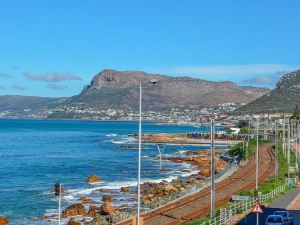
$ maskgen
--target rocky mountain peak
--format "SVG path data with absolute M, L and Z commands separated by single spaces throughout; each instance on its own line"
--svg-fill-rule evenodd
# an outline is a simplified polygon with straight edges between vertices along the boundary
M 125 87 L 139 85 L 140 82 L 144 83 L 148 83 L 152 80 L 162 81 L 163 80 L 167 80 L 166 76 L 162 76 L 157 74 L 148 74 L 144 72 L 140 71 L 118 71 L 109 69 L 105 69 L 99 73 L 92 79 L 91 83 L 88 87 L 88 89 L 100 89 L 104 87 Z
M 289 88 L 299 88 L 300 82 L 300 70 L 296 70 L 296 71 L 289 73 L 281 77 L 281 79 L 277 82 L 276 87 L 276 89 Z

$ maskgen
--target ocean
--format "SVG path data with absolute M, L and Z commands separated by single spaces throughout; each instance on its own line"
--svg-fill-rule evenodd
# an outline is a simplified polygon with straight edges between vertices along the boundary
M 10 224 L 49 224 L 53 223 L 42 219 L 46 215 L 50 216 L 57 213 L 57 204 L 55 196 L 51 191 L 56 181 L 60 180 L 67 191 L 63 196 L 62 209 L 78 201 L 80 197 L 87 196 L 97 201 L 101 201 L 101 193 L 97 192 L 98 188 L 107 189 L 109 194 L 115 195 L 115 204 L 120 204 L 121 199 L 126 202 L 126 196 L 121 196 L 116 190 L 124 186 L 136 186 L 137 168 L 137 150 L 127 149 L 120 149 L 120 145 L 135 143 L 135 139 L 128 135 L 138 133 L 138 122 L 109 122 L 87 121 L 2 119 L 0 122 L 0 215 L 7 216 L 10 220 Z M 168 180 L 188 176 L 196 170 L 190 165 L 173 163 L 169 161 L 162 161 L 162 170 L 160 170 L 157 147 L 150 144 L 142 151 L 142 181 L 159 181 L 163 179 Z M 151 133 L 198 132 L 209 131 L 209 127 L 197 127 L 150 123 L 144 122 L 142 132 Z M 167 145 L 164 153 L 164 157 L 180 156 L 189 150 L 204 150 L 209 147 Z M 92 174 L 96 174 L 101 177 L 101 182 L 94 184 L 86 183 L 87 177 Z M 191 172 L 181 172 L 187 170 Z

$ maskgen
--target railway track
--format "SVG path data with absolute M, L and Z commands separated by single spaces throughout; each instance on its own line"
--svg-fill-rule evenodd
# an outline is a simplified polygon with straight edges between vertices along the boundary
M 197 193 L 183 198 L 177 201 L 168 204 L 158 209 L 143 214 L 145 225 L 173 225 L 182 224 L 199 218 L 210 212 L 210 189 L 209 187 Z M 251 189 L 255 187 L 255 174 L 256 168 L 255 161 L 255 157 L 251 157 L 248 161 L 246 165 L 238 167 L 238 170 L 229 177 L 216 184 L 216 207 L 217 207 L 227 202 L 230 198 L 230 196 L 246 189 Z M 263 181 L 274 173 L 275 159 L 274 161 L 273 144 L 265 144 L 260 147 L 259 160 L 259 181 Z M 131 221 L 130 220 L 120 223 L 120 225 L 130 225 Z

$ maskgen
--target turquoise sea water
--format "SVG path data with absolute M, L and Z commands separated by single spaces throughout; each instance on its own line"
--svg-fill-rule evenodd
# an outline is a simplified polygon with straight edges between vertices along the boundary
M 138 126 L 137 122 L 107 122 L 85 121 L 54 121 L 32 120 L 0 120 L 0 215 L 8 216 L 13 224 L 48 224 L 42 220 L 43 216 L 55 213 L 57 207 L 55 197 L 50 191 L 56 181 L 60 180 L 68 190 L 63 199 L 63 208 L 75 202 L 82 196 L 90 196 L 93 191 L 100 188 L 115 189 L 128 185 L 135 185 L 137 174 L 137 150 L 120 150 L 120 144 L 130 144 L 136 141 L 127 135 L 137 133 Z M 143 150 L 142 173 L 143 180 L 149 181 L 179 177 L 189 175 L 182 173 L 183 168 L 188 169 L 188 165 L 172 163 L 168 161 L 163 161 L 164 170 L 160 170 L 157 159 L 158 153 L 155 145 L 147 145 L 147 149 Z M 152 123 L 143 123 L 143 132 L 159 133 L 190 132 L 210 130 L 206 127 L 198 128 L 187 126 L 164 125 Z M 167 146 L 165 152 L 166 156 L 174 156 L 184 154 L 185 150 L 198 149 L 205 149 L 205 147 L 193 147 Z M 94 172 L 101 177 L 102 182 L 92 185 L 86 182 L 86 177 Z M 95 196 L 98 200 L 102 196 Z

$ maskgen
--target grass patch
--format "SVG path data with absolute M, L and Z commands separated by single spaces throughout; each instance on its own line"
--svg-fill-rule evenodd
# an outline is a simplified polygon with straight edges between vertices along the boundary
M 288 176 L 288 165 L 287 158 L 285 158 L 283 151 L 282 145 L 279 145 L 278 150 L 278 167 L 279 165 L 278 174 L 278 178 L 279 179 L 275 180 L 275 177 L 271 177 L 265 181 L 259 184 L 258 191 L 262 193 L 263 194 L 265 194 L 278 187 L 284 184 L 286 179 Z M 243 145 L 244 144 L 240 143 L 231 148 L 228 152 L 229 153 L 240 158 L 246 157 L 246 154 L 242 152 Z M 256 144 L 256 140 L 252 139 L 249 143 L 248 149 L 248 153 L 247 157 L 253 156 L 255 152 Z M 209 218 L 210 217 L 206 216 L 199 220 L 187 223 L 184 225 L 198 225 L 204 222 L 209 221 Z M 251 197 L 255 196 L 255 192 L 252 190 L 244 190 L 240 192 L 237 194 L 242 195 L 251 196 Z M 291 150 L 290 159 L 290 166 L 294 166 L 296 161 L 296 157 L 294 153 Z M 217 208 L 219 209 L 224 208 L 230 204 L 228 203 L 227 203 Z M 284 191 L 284 193 L 281 193 L 277 196 L 273 199 L 277 198 L 285 193 Z M 291 177 L 293 177 L 300 174 L 291 174 Z M 266 142 L 259 142 L 260 145 Z M 287 188 L 286 193 L 288 190 Z M 240 213 L 242 212 L 237 212 Z
M 246 144 L 244 146 L 243 144 L 243 142 L 241 142 L 234 146 L 230 148 L 227 152 L 228 153 L 231 155 L 240 159 L 243 160 L 254 155 L 255 150 L 256 146 L 256 141 L 255 139 L 251 139 L 249 142 L 248 147 L 246 147 Z M 265 143 L 263 142 L 259 142 L 259 144 Z M 245 149 L 244 151 L 243 146 L 245 147 Z

